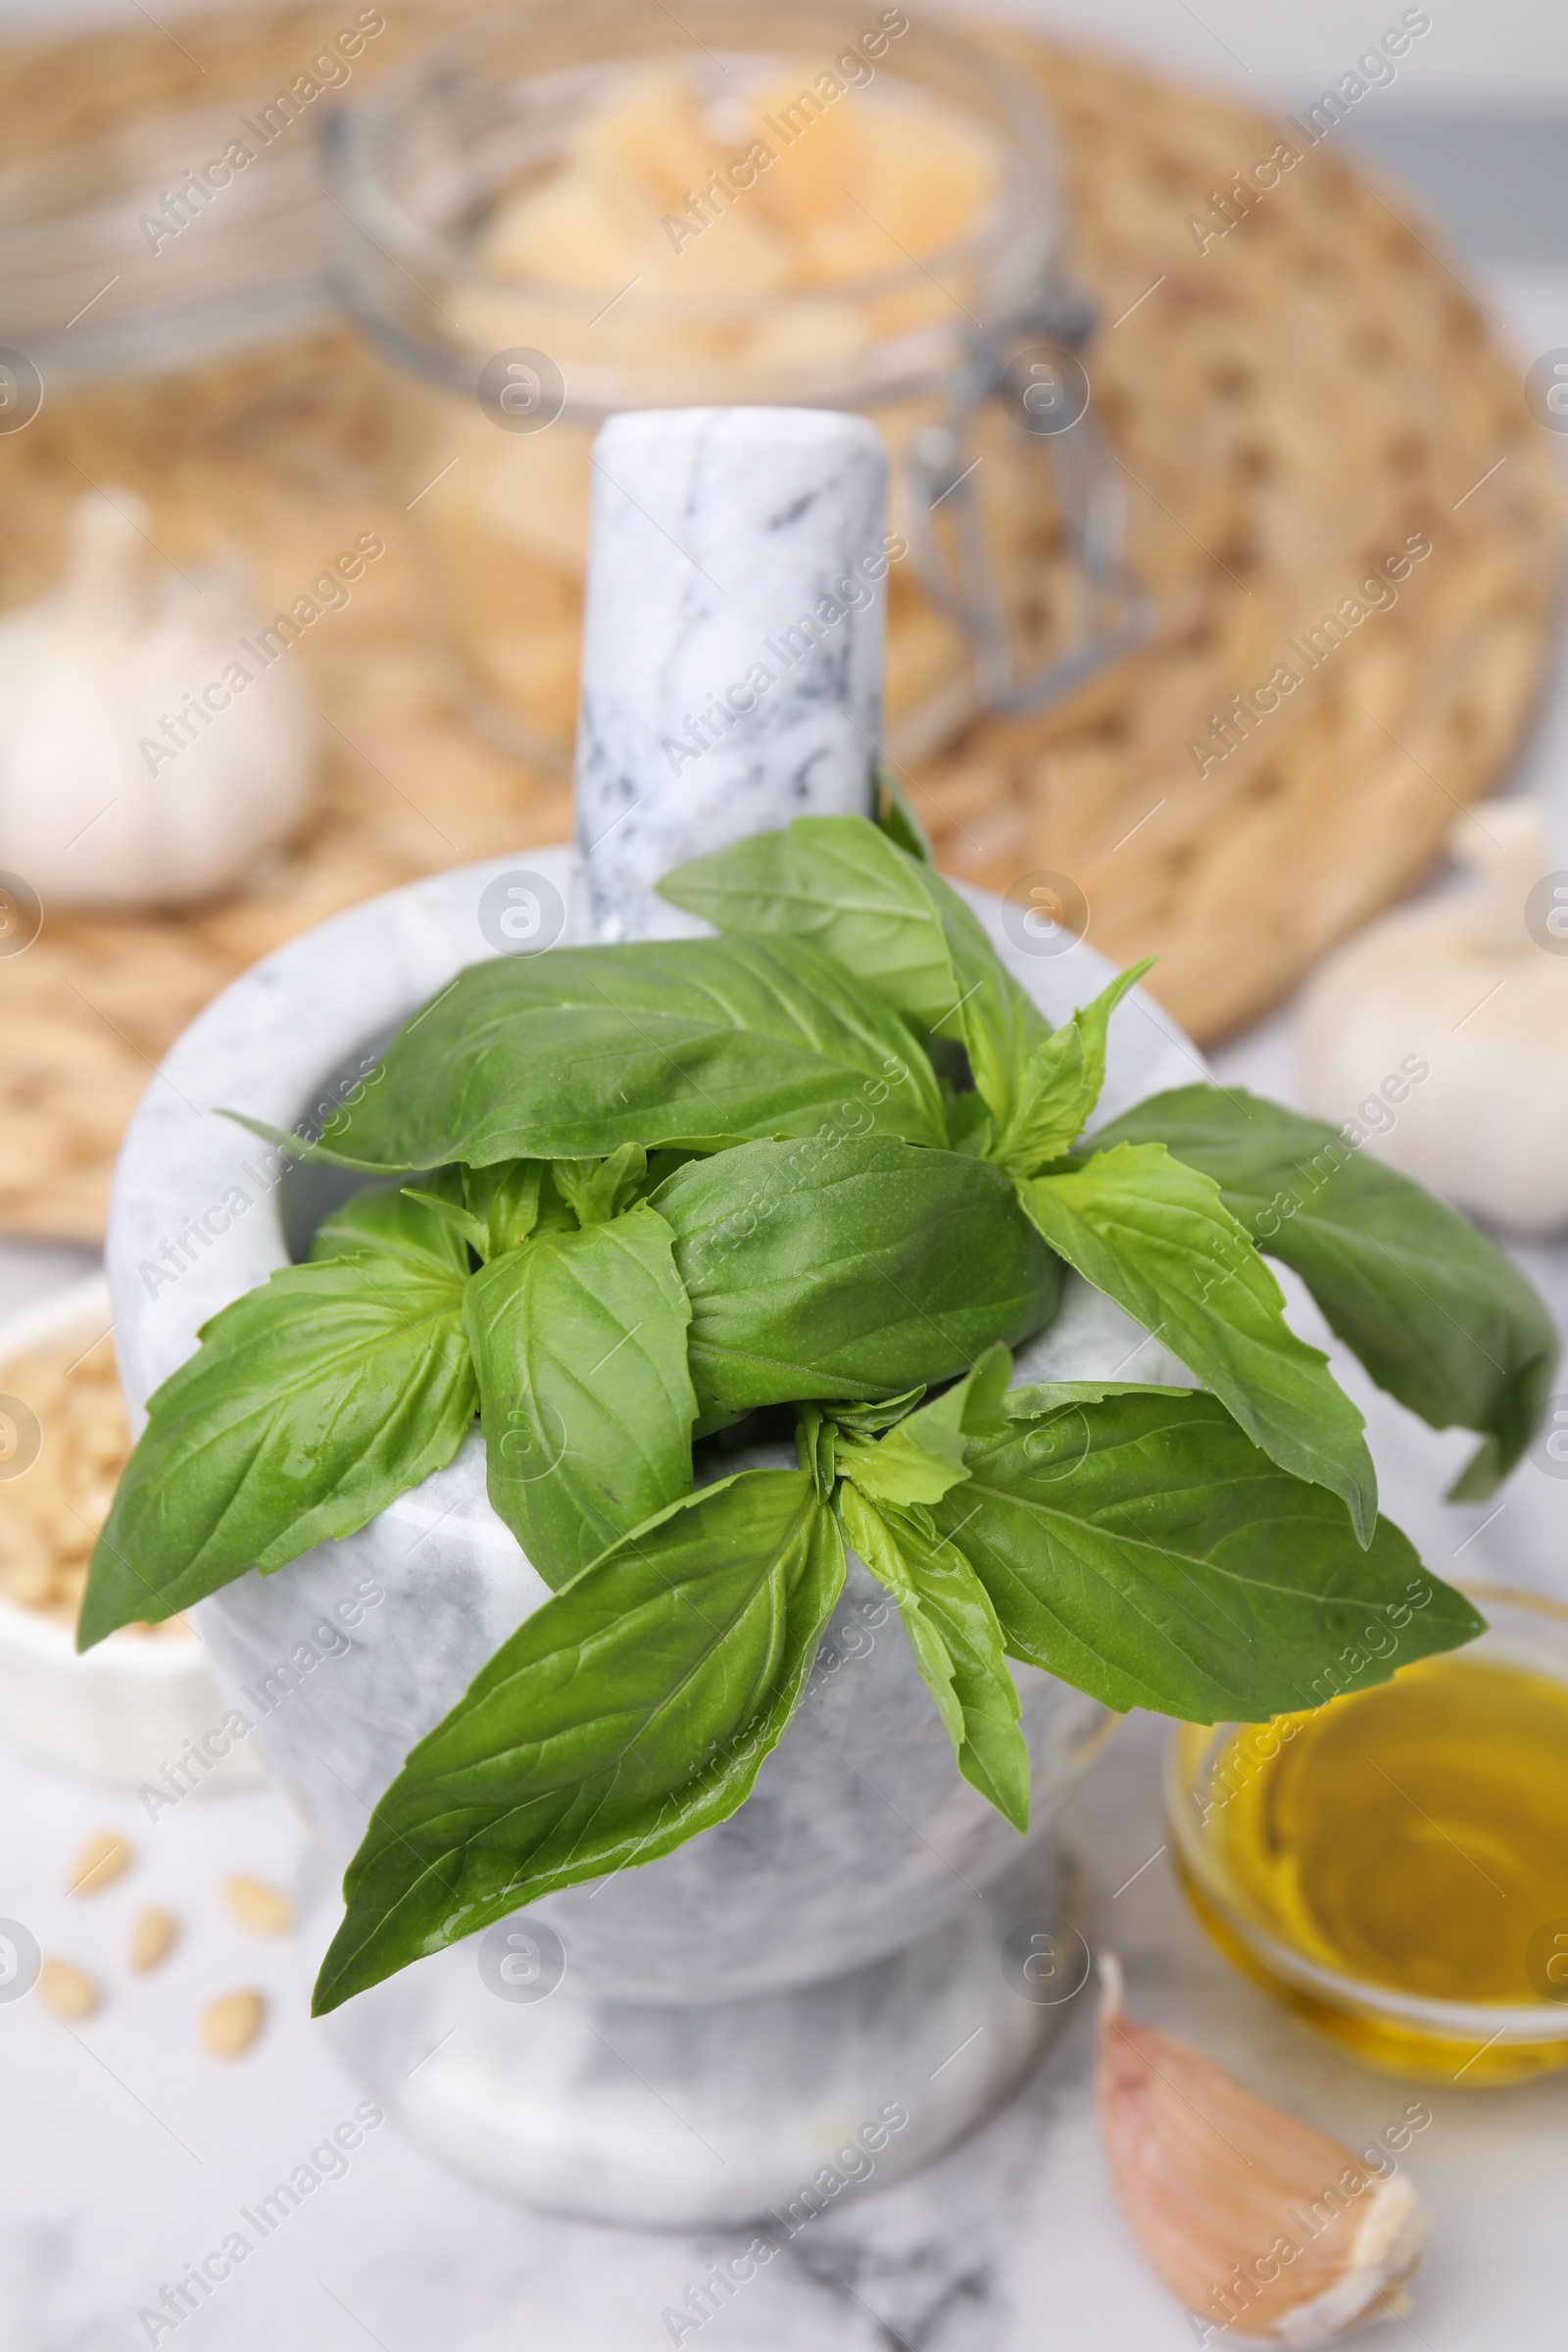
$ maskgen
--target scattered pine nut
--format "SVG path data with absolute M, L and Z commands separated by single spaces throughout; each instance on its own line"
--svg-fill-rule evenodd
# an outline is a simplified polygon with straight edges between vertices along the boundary
M 59 2016 L 65 2019 L 85 2018 L 98 2007 L 99 1997 L 95 1985 L 82 1972 L 68 1962 L 50 1957 L 42 1962 L 36 1985 L 45 2003 Z
M 93 1893 L 100 1890 L 124 1871 L 131 1859 L 130 1850 L 117 1833 L 106 1832 L 93 1838 L 81 1849 L 68 1874 L 67 1893 Z
M 132 1926 L 128 1949 L 128 1962 L 133 1971 L 144 1973 L 156 1968 L 169 1953 L 177 1936 L 177 1923 L 170 1913 L 157 1908 L 146 1908 L 138 1914 Z
M 209 2005 L 199 2019 L 200 2037 L 208 2052 L 216 2058 L 228 2059 L 239 2056 L 253 2043 L 261 2030 L 265 2014 L 265 1996 L 253 1990 L 244 1990 L 221 1997 Z
M 223 1882 L 222 1892 L 229 1909 L 241 1925 L 258 1934 L 277 1934 L 287 1930 L 293 1923 L 293 1905 L 287 1896 L 265 1883 L 244 1874 L 234 1874 Z

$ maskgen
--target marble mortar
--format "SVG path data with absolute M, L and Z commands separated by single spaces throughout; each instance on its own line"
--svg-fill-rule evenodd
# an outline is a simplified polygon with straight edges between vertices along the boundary
M 944 1730 L 881 1591 L 856 1562 L 801 1709 L 737 1815 L 667 1857 L 536 1906 L 567 1955 L 565 1982 L 547 2002 L 508 2004 L 486 1988 L 474 1939 L 416 1965 L 332 2021 L 376 2089 L 443 2153 L 473 2175 L 541 2203 L 613 2220 L 692 2225 L 747 2219 L 790 2193 L 836 2132 L 906 2090 L 912 2121 L 885 2160 L 889 2180 L 924 2161 L 1006 2096 L 1035 2055 L 1054 2014 L 1017 1999 L 998 1955 L 1018 1920 L 1063 1910 L 1054 1816 L 1106 1719 L 1094 1701 L 1029 1668 L 1016 1668 L 1035 1776 L 1035 1824 L 1024 1841 L 958 1777 Z M 486 951 L 477 909 L 485 887 L 516 865 L 498 859 L 413 885 L 341 915 L 263 960 L 199 1016 L 170 1054 L 130 1126 L 117 1175 L 108 1250 L 119 1356 L 132 1414 L 193 1348 L 200 1324 L 287 1260 L 273 1155 L 215 1110 L 228 1103 L 287 1127 L 318 1103 L 321 1082 Z M 485 1495 L 483 1441 L 475 1432 L 453 1461 L 346 1541 L 324 1544 L 266 1580 L 253 1572 L 199 1605 L 196 1618 L 225 1696 L 257 1722 L 256 1740 L 340 1870 L 410 1745 L 445 1714 L 507 1635 L 549 1595 Z M 1058 1319 L 1018 1356 L 1018 1378 L 1187 1378 L 1121 1311 L 1070 1275 Z M 1165 1015 L 1139 992 L 1114 1016 L 1102 1118 L 1201 1069 Z M 1009 965 L 1054 1020 L 1099 990 L 1108 967 L 1084 946 L 1051 958 L 1020 955 L 1001 932 L 997 901 L 967 893 Z M 570 898 L 569 852 L 533 853 L 528 869 Z M 972 2053 L 930 2083 L 929 2073 L 981 2027 Z M 358 1623 L 321 1641 L 341 1603 Z M 465 2028 L 408 2076 L 457 2019 Z

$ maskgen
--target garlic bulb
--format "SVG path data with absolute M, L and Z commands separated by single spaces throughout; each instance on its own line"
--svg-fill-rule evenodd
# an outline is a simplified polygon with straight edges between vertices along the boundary
M 201 898 L 243 879 L 257 854 L 285 838 L 308 806 L 314 760 L 314 711 L 308 682 L 279 632 L 262 637 L 231 562 L 187 582 L 151 544 L 147 507 L 130 491 L 84 495 L 75 510 L 66 577 L 57 592 L 0 620 L 0 867 L 22 874 L 47 906 L 92 907 L 172 905 Z
M 1448 847 L 1481 886 L 1377 921 L 1326 962 L 1303 997 L 1298 1032 L 1303 1106 L 1340 1125 L 1348 1140 L 1485 1219 L 1524 1233 L 1544 1234 L 1568 1226 L 1568 874 L 1554 876 L 1540 804 L 1521 799 L 1459 820 Z
M 1121 1970 L 1112 1957 L 1102 1955 L 1098 2095 L 1102 2135 L 1123 2216 L 1150 2264 L 1195 2316 L 1200 2341 L 1259 2342 L 1298 2349 L 1325 2343 L 1364 2321 L 1404 2312 L 1401 2284 L 1416 2267 L 1425 2234 L 1425 2216 L 1391 2152 L 1377 2144 L 1362 2157 L 1262 2101 L 1186 2042 L 1124 2017 Z

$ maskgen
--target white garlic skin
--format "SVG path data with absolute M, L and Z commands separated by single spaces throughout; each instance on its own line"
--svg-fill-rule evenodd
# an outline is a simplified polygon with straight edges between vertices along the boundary
M 1097 2098 L 1102 2140 L 1115 2191 L 1130 2232 L 1152 2269 L 1198 2321 L 1208 2345 L 1267 2345 L 1298 2352 L 1333 2342 L 1369 2320 L 1401 2315 L 1409 2308 L 1405 2288 L 1423 2251 L 1427 2221 L 1413 2187 L 1383 2148 L 1357 2153 L 1265 2102 L 1185 2040 L 1126 2018 L 1121 1971 L 1113 1955 L 1102 1952 Z
M 1304 993 L 1298 1031 L 1302 1106 L 1339 1127 L 1351 1120 L 1367 1135 L 1362 1149 L 1487 1222 L 1522 1235 L 1548 1235 L 1568 1228 L 1568 953 L 1553 953 L 1526 927 L 1526 901 L 1553 864 L 1539 805 L 1525 801 L 1487 808 L 1456 825 L 1449 850 L 1480 877 L 1480 888 L 1376 922 L 1326 961 Z
M 267 667 L 240 640 L 256 638 L 258 619 L 234 564 L 209 567 L 194 585 L 182 578 L 148 540 L 149 511 L 133 492 L 84 495 L 75 513 L 66 578 L 57 592 L 0 619 L 0 866 L 24 876 L 48 909 L 169 906 L 199 901 L 246 880 L 258 857 L 292 833 L 311 803 L 316 758 L 316 716 L 301 655 L 291 649 Z M 238 662 L 250 676 L 185 742 L 163 726 L 210 689 L 222 701 L 224 673 Z

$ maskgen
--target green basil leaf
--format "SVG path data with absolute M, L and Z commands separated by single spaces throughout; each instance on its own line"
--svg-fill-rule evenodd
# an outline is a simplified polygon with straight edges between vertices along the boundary
M 477 1252 L 485 1260 L 521 1246 L 541 1224 L 570 1224 L 570 1219 L 555 1195 L 547 1165 L 535 1159 L 502 1160 L 483 1168 L 464 1170 L 466 1210 L 484 1227 L 484 1245 Z
M 652 1198 L 674 1232 L 676 1266 L 693 1307 L 689 1361 L 705 1422 L 775 1402 L 886 1397 L 962 1371 L 992 1343 L 1020 1341 L 1050 1320 L 1059 1302 L 1061 1267 L 1018 1207 L 1013 1189 L 1002 1172 L 959 1155 L 875 1139 L 747 1145 L 674 1171 Z
M 854 1438 L 869 1438 L 891 1428 L 914 1408 L 924 1397 L 925 1388 L 922 1383 L 894 1397 L 873 1401 L 836 1402 L 832 1409 L 832 1421 L 843 1434 Z
M 826 1503 L 832 1500 L 837 1478 L 836 1451 L 839 1432 L 834 1421 L 826 1417 L 817 1404 L 806 1403 L 798 1408 L 796 1432 L 797 1453 L 800 1467 L 813 1477 L 819 1496 Z
M 1171 1157 L 1162 1145 L 1122 1145 L 1095 1154 L 1070 1172 L 1028 1180 L 1018 1188 L 1025 1207 L 1054 1250 L 1153 1334 L 1225 1403 L 1242 1427 L 1282 1467 L 1342 1496 L 1363 1545 L 1370 1541 L 1377 1517 L 1376 1481 L 1359 1411 L 1331 1378 L 1324 1355 L 1292 1333 L 1278 1287 L 1248 1236 L 1224 1207 L 1213 1180 Z
M 1484 1499 L 1521 1458 L 1551 1396 L 1560 1348 L 1549 1313 L 1514 1261 L 1464 1217 L 1365 1152 L 1352 1151 L 1338 1130 L 1256 1098 L 1195 1084 L 1149 1100 L 1097 1136 L 1096 1143 L 1160 1140 L 1176 1157 L 1215 1180 L 1226 1205 L 1265 1251 L 1291 1265 L 1305 1282 L 1336 1335 L 1355 1352 L 1375 1382 L 1436 1429 L 1459 1425 L 1485 1434 L 1485 1441 L 1451 1492 L 1452 1499 Z
M 424 1186 L 411 1185 L 401 1188 L 402 1197 L 432 1211 L 442 1223 L 483 1261 L 490 1255 L 490 1237 L 488 1226 L 472 1213 L 461 1200 Z M 320 1254 L 313 1245 L 312 1258 Z
M 423 1193 L 411 1189 L 368 1189 L 355 1195 L 321 1223 L 312 1242 L 309 1256 L 313 1265 L 335 1260 L 364 1263 L 372 1273 L 385 1273 L 399 1265 L 417 1278 L 466 1280 L 469 1267 L 466 1237 L 454 1224 L 454 1215 L 461 1217 L 462 1180 L 457 1170 L 442 1170 L 428 1177 Z
M 456 1168 L 441 1170 L 422 1184 L 402 1187 L 405 1197 L 425 1203 L 465 1241 L 481 1262 L 520 1245 L 542 1220 L 573 1228 L 578 1220 L 548 1194 L 549 1172 L 545 1162 L 513 1159 L 478 1171 Z
M 986 1154 L 1017 1176 L 1033 1176 L 1070 1151 L 1103 1089 L 1108 1022 L 1114 1007 L 1156 959 L 1150 957 L 1117 975 L 1090 1004 L 1079 1008 L 1067 1022 L 1037 1047 L 1030 1060 L 1024 1090 L 1009 1116 L 987 1149 Z
M 940 1146 L 947 1132 L 936 1078 L 906 1023 L 814 948 L 766 940 L 699 939 L 558 950 L 533 957 L 500 957 L 467 968 L 409 1024 L 385 1054 L 383 1081 L 332 1117 L 316 1147 L 242 1119 L 294 1154 L 340 1165 L 391 1171 L 460 1161 L 473 1168 L 511 1157 L 602 1158 L 627 1144 L 714 1148 L 748 1138 L 807 1134 L 827 1123 Z
M 539 1235 L 516 1250 L 492 1259 L 468 1284 L 464 1316 L 478 1381 L 490 1499 L 545 1582 L 559 1590 L 621 1536 L 689 1493 L 692 1481 L 691 1443 L 696 1404 L 687 1363 L 688 1300 L 674 1269 L 671 1231 L 652 1209 L 643 1204 L 612 1221 Z
M 1051 1034 L 1051 1026 L 1004 967 L 968 906 L 932 868 L 906 853 L 866 818 L 799 818 L 784 832 L 758 835 L 675 869 L 658 884 L 662 896 L 729 933 L 780 932 L 814 944 L 856 975 L 865 987 L 929 1033 L 963 1044 L 978 1093 L 1001 1125 L 1026 1097 L 1030 1058 Z
M 647 1172 L 647 1153 L 641 1145 L 628 1142 L 601 1160 L 556 1160 L 551 1168 L 557 1188 L 583 1226 L 608 1221 L 629 1206 Z
M 914 1410 L 873 1442 L 854 1435 L 841 1435 L 834 1451 L 838 1474 L 853 1481 L 864 1494 L 880 1503 L 899 1506 L 932 1504 L 968 1475 L 964 1462 L 964 1437 L 996 1425 L 1003 1417 L 1011 1372 L 1011 1357 L 1003 1346 L 990 1347 L 966 1376 L 933 1401 Z
M 934 858 L 930 842 L 898 776 L 886 764 L 879 764 L 876 770 L 877 809 L 876 821 L 880 829 L 904 852 L 923 864 L 934 865 Z
M 1118 1710 L 1138 1705 L 1196 1721 L 1259 1720 L 1384 1680 L 1414 1658 L 1458 1646 L 1484 1629 L 1468 1600 L 1425 1572 L 1406 1538 L 1381 1519 L 1366 1551 L 1357 1547 L 1340 1505 L 1320 1488 L 1292 1478 L 1251 1443 L 1215 1398 L 1199 1392 L 1129 1390 L 1009 1420 L 1006 1431 L 969 1441 L 967 1481 L 933 1508 L 935 1525 L 961 1547 L 993 1600 L 1010 1654 L 1062 1677 Z
M 417 1957 L 443 1947 L 558 1888 L 654 1859 L 737 1811 L 795 1708 L 844 1580 L 843 1541 L 808 1473 L 758 1469 L 704 1489 L 624 1540 L 523 1623 L 483 1669 L 456 1707 L 416 1748 L 380 1801 L 344 1883 L 349 1912 L 320 1969 L 314 2008 L 320 2015 Z
M 931 1538 L 906 1513 L 874 1504 L 852 1486 L 841 1490 L 839 1505 L 845 1538 L 876 1578 L 894 1594 L 917 1663 L 952 1740 L 961 1774 L 1022 1834 L 1029 1827 L 1030 1764 L 1020 1726 L 1020 1708 L 995 1609 L 980 1579 L 953 1541 Z
M 282 1270 L 204 1326 L 199 1350 L 152 1396 L 147 1427 L 127 1463 L 94 1554 L 77 1642 L 85 1650 L 123 1623 L 166 1619 L 253 1568 L 270 1573 L 325 1539 L 347 1536 L 453 1457 L 473 1421 L 478 1393 L 461 1319 L 467 1258 L 464 1242 L 426 1207 L 394 1194 L 349 1203 L 359 1222 L 356 1252 Z M 386 1248 L 368 1248 L 366 1228 L 377 1219 L 389 1229 Z M 333 1224 L 344 1236 L 347 1210 Z

